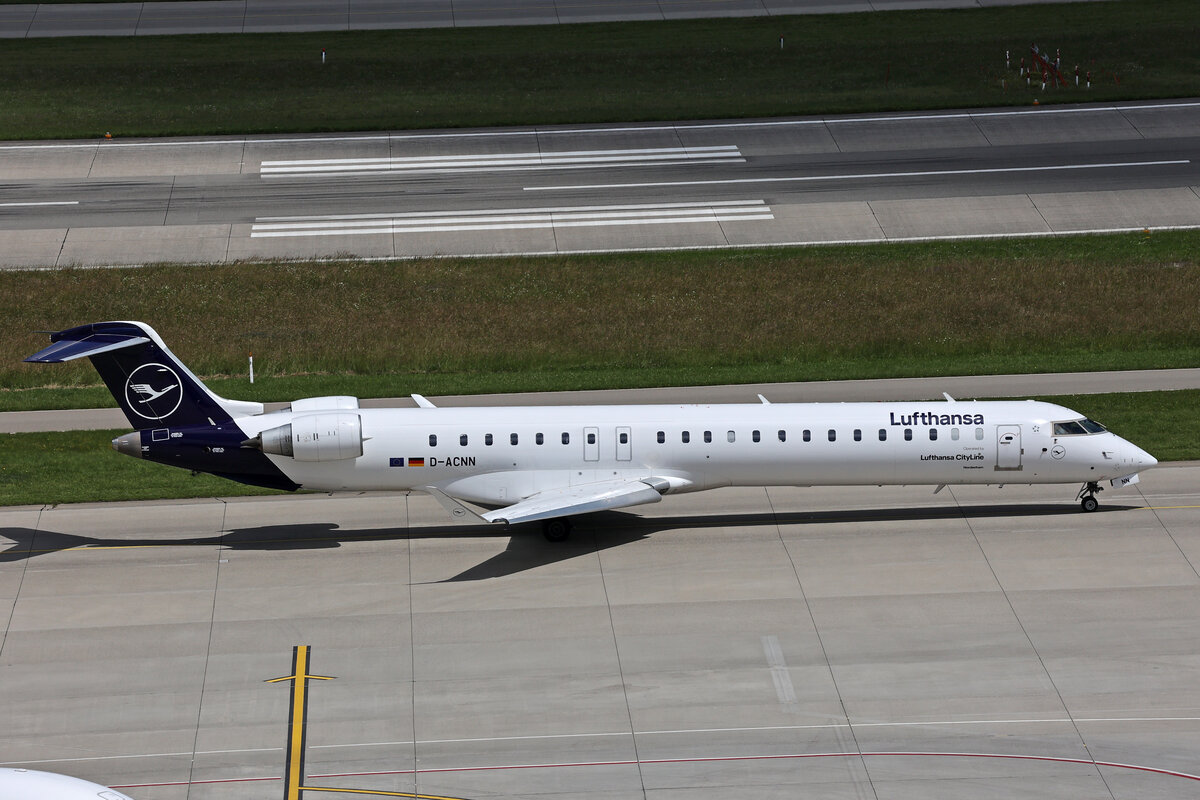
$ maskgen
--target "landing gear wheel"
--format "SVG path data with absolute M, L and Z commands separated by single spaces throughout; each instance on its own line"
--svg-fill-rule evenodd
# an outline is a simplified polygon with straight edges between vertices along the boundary
M 1095 495 L 1103 489 L 1097 482 L 1088 481 L 1081 489 L 1077 497 L 1080 501 L 1081 507 L 1084 512 L 1093 512 L 1097 510 L 1099 505 Z
M 555 542 L 561 542 L 566 540 L 570 535 L 573 526 L 571 522 L 568 518 L 556 518 L 547 520 L 543 522 L 543 535 L 548 541 Z

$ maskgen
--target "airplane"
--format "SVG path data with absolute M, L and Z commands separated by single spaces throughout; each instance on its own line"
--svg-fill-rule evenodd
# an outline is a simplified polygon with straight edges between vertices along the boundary
M 665 495 L 737 486 L 919 485 L 1004 484 L 1083 484 L 1076 497 L 1084 511 L 1095 511 L 1104 480 L 1119 488 L 1137 483 L 1139 472 L 1158 464 L 1152 455 L 1071 409 L 1040 401 L 959 401 L 949 396 L 933 402 L 770 403 L 724 404 L 441 408 L 415 393 L 416 408 L 362 409 L 354 396 L 329 396 L 298 399 L 282 410 L 265 413 L 262 403 L 231 400 L 216 395 L 173 355 L 153 328 L 141 322 L 110 321 L 78 326 L 50 334 L 51 345 L 24 360 L 52 364 L 88 356 L 135 430 L 111 440 L 116 452 L 254 485 L 286 490 L 404 490 L 428 493 L 456 519 L 493 524 L 541 523 L 544 537 L 554 542 L 568 538 L 576 515 L 658 502 Z
M 129 796 L 99 784 L 61 774 L 20 768 L 0 768 L 0 797 L 4 800 L 133 800 Z

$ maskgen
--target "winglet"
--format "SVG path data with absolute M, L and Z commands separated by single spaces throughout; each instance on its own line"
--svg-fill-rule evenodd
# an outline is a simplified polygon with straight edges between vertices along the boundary
M 411 397 L 418 407 L 423 408 L 436 408 L 436 406 L 422 395 L 413 393 Z
M 943 395 L 948 402 L 956 402 L 955 398 L 954 398 L 948 393 L 943 391 Z
M 438 488 L 431 486 L 425 486 L 420 489 L 429 494 L 455 519 L 491 524 L 490 522 L 465 505 L 450 497 Z
M 758 397 L 762 404 L 770 404 L 770 400 L 769 402 L 761 393 L 756 396 Z

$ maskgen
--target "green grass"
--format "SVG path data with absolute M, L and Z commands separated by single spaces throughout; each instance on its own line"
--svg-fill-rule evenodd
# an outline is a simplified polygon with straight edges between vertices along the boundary
M 88 362 L 31 366 L 20 359 L 46 345 L 46 336 L 34 333 L 108 319 L 141 319 L 153 325 L 179 357 L 225 396 L 269 401 L 332 393 L 377 396 L 443 394 L 960 374 L 1180 367 L 1200 364 L 1200 231 L 1046 239 L 530 258 L 453 259 L 370 263 L 275 264 L 0 273 L 0 392 L 0 410 L 113 405 Z M 254 351 L 257 381 L 252 388 L 244 378 L 248 351 Z
M 118 455 L 109 448 L 109 440 L 122 431 L 77 431 L 57 433 L 8 434 L 0 437 L 0 505 L 22 505 L 196 497 L 257 495 L 280 493 L 251 487 L 205 475 L 194 476 L 188 471 Z M 1200 390 L 1054 397 L 1040 398 L 1069 407 L 1099 421 L 1164 461 L 1200 459 Z
M 735 117 L 1022 104 L 1165 97 L 1200 95 L 1200 19 L 1193 0 L 1132 1 L 980 9 L 548 26 L 286 34 L 11 40 L 0 63 L 0 138 L 17 139 L 144 135 L 397 129 Z M 1095 74 L 1092 90 L 1033 91 L 1016 85 L 1016 64 L 1032 41 Z M 1012 70 L 1004 70 L 1005 49 L 1015 54 Z M 328 49 L 328 64 L 320 64 L 321 48 Z

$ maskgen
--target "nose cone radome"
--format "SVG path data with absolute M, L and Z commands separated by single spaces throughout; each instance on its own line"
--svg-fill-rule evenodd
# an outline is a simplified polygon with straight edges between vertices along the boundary
M 113 449 L 120 453 L 137 458 L 141 458 L 142 454 L 141 445 L 141 433 L 136 431 L 128 433 L 113 439 L 111 443 Z

